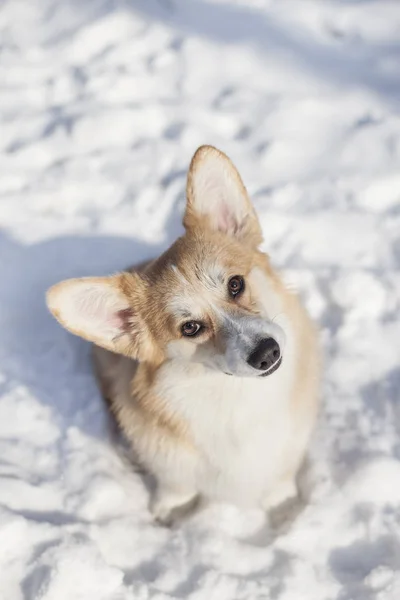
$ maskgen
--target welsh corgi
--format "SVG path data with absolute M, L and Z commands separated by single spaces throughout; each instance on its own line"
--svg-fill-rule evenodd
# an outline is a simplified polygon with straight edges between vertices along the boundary
M 304 458 L 316 418 L 318 406 L 319 355 L 316 330 L 296 295 L 287 289 L 266 256 L 259 248 L 263 240 L 260 223 L 238 172 L 226 154 L 210 146 L 202 146 L 196 152 L 189 167 L 186 207 L 183 222 L 186 233 L 156 260 L 110 276 L 66 280 L 52 287 L 47 294 L 47 304 L 54 317 L 68 330 L 94 343 L 95 369 L 101 390 L 144 468 L 154 475 L 158 485 L 149 503 L 156 520 L 167 523 L 175 512 L 200 497 L 268 510 L 298 495 L 296 477 Z

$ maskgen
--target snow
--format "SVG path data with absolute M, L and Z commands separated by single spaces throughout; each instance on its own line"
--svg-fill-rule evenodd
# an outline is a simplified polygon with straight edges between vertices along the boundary
M 185 598 L 195 600 L 394 600 L 400 597 L 400 119 L 400 3 L 396 0 L 32 0 L 4 0 L 0 7 L 0 260 L 0 600 L 160 600 Z M 269 528 L 262 513 L 211 504 L 170 530 L 155 526 L 148 511 L 149 484 L 131 463 L 129 453 L 104 408 L 92 376 L 88 345 L 64 331 L 49 315 L 44 302 L 45 288 L 67 277 L 108 273 L 161 252 L 181 231 L 185 174 L 193 151 L 202 143 L 212 143 L 227 152 L 239 167 L 259 213 L 265 235 L 265 247 L 290 284 L 298 288 L 321 330 L 325 364 L 321 416 L 310 453 L 310 470 L 303 486 L 308 502 L 298 517 L 277 532 Z

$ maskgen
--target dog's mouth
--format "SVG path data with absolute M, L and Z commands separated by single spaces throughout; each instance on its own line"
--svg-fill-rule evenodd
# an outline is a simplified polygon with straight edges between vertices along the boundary
M 282 361 L 282 357 L 281 357 L 266 371 L 257 376 L 260 377 L 266 377 L 274 373 L 281 365 Z M 225 375 L 233 376 L 235 374 L 225 371 L 224 372 Z
M 259 375 L 261 377 L 266 377 L 270 375 L 276 371 L 280 366 L 282 362 L 282 357 L 280 357 L 268 370 Z

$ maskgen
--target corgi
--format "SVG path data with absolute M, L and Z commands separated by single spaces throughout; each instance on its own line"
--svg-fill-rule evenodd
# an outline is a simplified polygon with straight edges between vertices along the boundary
M 183 222 L 186 231 L 162 256 L 138 267 L 107 277 L 71 279 L 53 286 L 47 293 L 47 304 L 54 317 L 69 331 L 94 343 L 95 370 L 101 390 L 144 468 L 155 477 L 157 484 L 149 507 L 157 521 L 168 523 L 173 515 L 199 497 L 269 510 L 298 495 L 296 477 L 305 457 L 318 410 L 319 355 L 316 330 L 296 295 L 287 289 L 271 265 L 268 256 L 259 249 L 263 240 L 260 223 L 238 172 L 228 157 L 214 147 L 202 146 L 196 152 L 190 164 L 187 182 L 187 200 Z

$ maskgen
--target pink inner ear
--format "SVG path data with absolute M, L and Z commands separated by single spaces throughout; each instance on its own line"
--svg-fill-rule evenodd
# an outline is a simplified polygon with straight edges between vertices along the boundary
M 114 330 L 118 330 L 122 333 L 128 333 L 132 331 L 133 325 L 134 311 L 130 308 L 122 309 L 115 312 L 106 316 L 105 320 L 105 324 L 110 328 Z
M 134 311 L 130 308 L 120 310 L 112 316 L 113 325 L 125 333 L 131 331 L 133 325 Z
M 233 215 L 232 212 L 226 204 L 222 202 L 218 210 L 218 214 L 217 227 L 220 231 L 232 233 L 236 232 L 238 228 L 238 224 Z
M 118 329 L 123 330 L 123 323 L 122 319 L 118 316 L 118 312 L 113 314 L 109 315 L 106 316 L 104 324 L 106 326 L 113 329 Z

